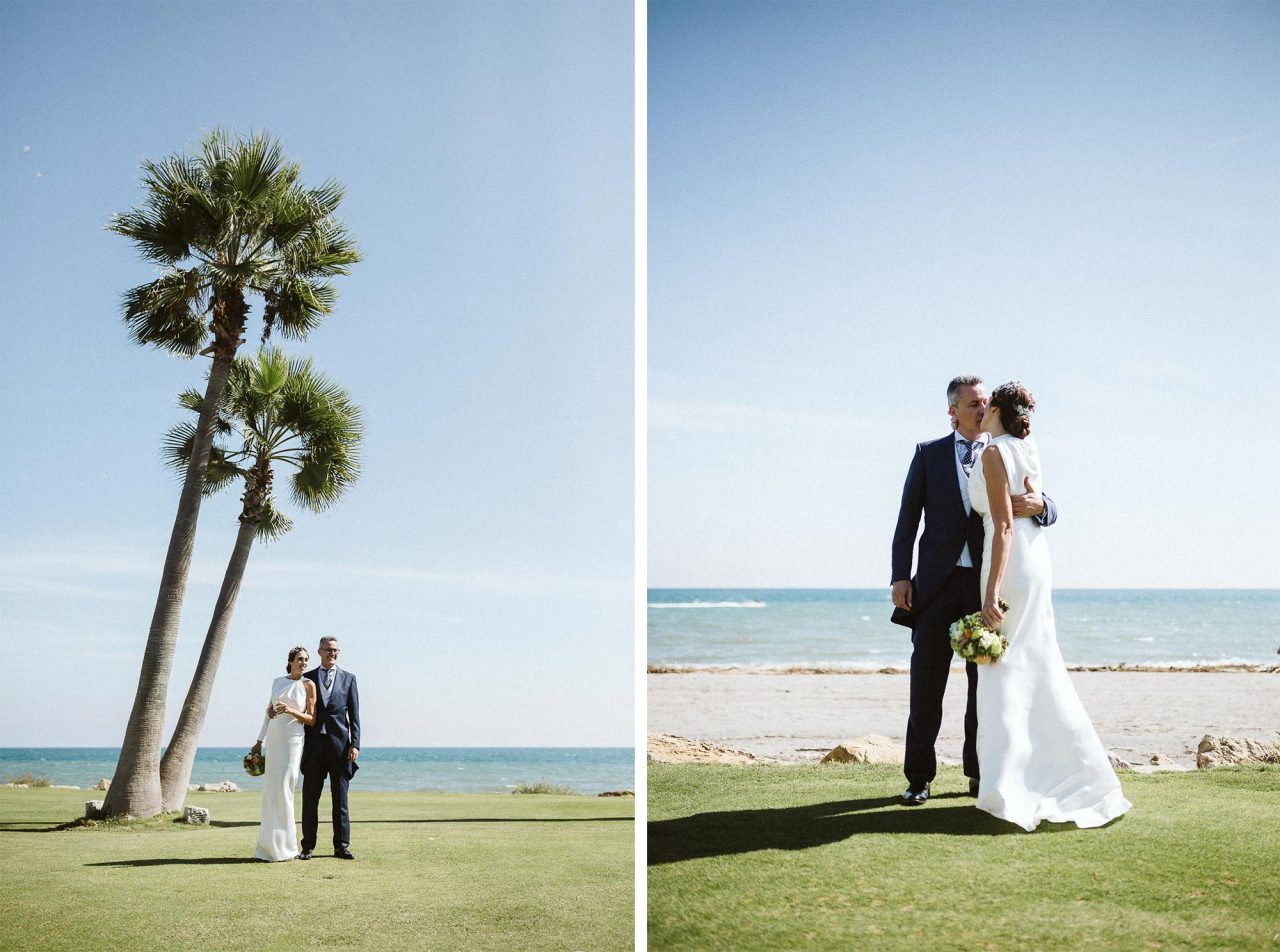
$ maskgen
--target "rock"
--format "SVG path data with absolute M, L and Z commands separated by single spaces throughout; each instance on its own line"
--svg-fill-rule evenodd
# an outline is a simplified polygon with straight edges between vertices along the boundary
M 1132 765 L 1128 762 L 1109 752 L 1108 756 L 1111 766 L 1115 771 L 1128 771 L 1132 769 Z
M 767 762 L 748 752 L 694 740 L 677 735 L 663 734 L 665 735 L 650 735 L 647 740 L 648 758 L 658 763 L 688 763 L 695 762 L 729 764 L 754 764 Z
M 210 821 L 210 814 L 208 809 L 202 807 L 192 806 L 185 807 L 184 822 L 188 824 L 202 824 L 207 825 Z
M 84 817 L 87 819 L 97 819 L 101 818 L 103 813 L 104 801 L 100 800 L 91 800 L 85 802 L 85 808 Z
M 49 789 L 81 789 L 76 785 L 67 785 L 53 784 Z
M 229 793 L 240 792 L 240 788 L 234 783 L 228 780 L 211 784 L 200 784 L 193 787 L 189 786 L 188 790 L 194 790 L 194 792 L 220 792 Z
M 904 753 L 902 744 L 882 735 L 873 734 L 863 736 L 841 743 L 822 758 L 820 763 L 859 763 L 876 764 L 881 763 L 902 764 Z
M 600 793 L 596 796 L 601 797 L 635 797 L 634 791 L 628 790 L 618 790 L 616 791 L 608 791 Z
M 1273 764 L 1280 763 L 1280 743 L 1243 738 L 1212 735 L 1204 735 L 1197 748 L 1196 767 L 1204 768 L 1238 764 Z
M 103 778 L 88 789 L 105 791 L 109 790 L 111 784 L 111 780 L 107 778 Z

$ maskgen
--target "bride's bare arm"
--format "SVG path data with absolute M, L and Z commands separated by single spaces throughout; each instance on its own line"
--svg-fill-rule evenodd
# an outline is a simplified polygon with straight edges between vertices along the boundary
M 316 690 L 314 684 L 308 679 L 303 679 L 306 696 L 305 710 L 298 711 L 283 704 L 278 705 L 279 713 L 289 715 L 305 725 L 312 726 L 315 722 L 315 710 Z
M 994 630 L 1003 618 L 1003 613 L 999 607 L 999 592 L 1007 564 L 1013 528 L 1013 516 L 1007 472 L 998 448 L 989 445 L 982 453 L 982 462 L 987 491 L 988 502 L 994 525 L 991 558 L 982 613 L 983 624 Z
M 317 696 L 317 690 L 315 685 L 310 679 L 306 679 L 305 684 L 305 688 L 307 697 L 305 713 L 305 718 L 300 720 L 309 726 L 313 726 L 315 722 L 315 708 Z

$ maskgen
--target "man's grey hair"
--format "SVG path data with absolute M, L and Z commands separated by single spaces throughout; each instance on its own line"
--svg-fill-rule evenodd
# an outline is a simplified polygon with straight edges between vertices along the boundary
M 958 400 L 960 391 L 962 387 L 967 386 L 975 387 L 980 385 L 984 382 L 981 377 L 973 375 L 966 376 L 958 376 L 952 379 L 948 385 L 947 392 L 948 406 L 955 406 Z
M 326 643 L 334 643 L 338 642 L 337 636 L 327 635 L 321 638 L 317 649 L 321 651 Z

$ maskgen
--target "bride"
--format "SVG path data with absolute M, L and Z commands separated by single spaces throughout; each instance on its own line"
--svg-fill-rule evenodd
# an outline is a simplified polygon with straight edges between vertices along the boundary
M 981 575 L 983 624 L 1006 635 L 1010 646 L 998 663 L 980 666 L 977 694 L 978 726 L 976 744 L 981 776 L 976 807 L 1031 831 L 1043 820 L 1097 828 L 1130 810 L 1108 757 L 1072 685 L 1057 642 L 1051 594 L 1051 568 L 1046 535 L 1032 518 L 1012 518 L 1010 486 L 1022 487 L 1026 478 L 1038 490 L 1042 485 L 1038 451 L 1030 435 L 1030 414 L 1036 405 L 1030 393 L 1016 381 L 994 389 L 981 424 L 992 438 L 970 480 L 971 506 L 983 515 L 985 538 Z
M 307 649 L 298 645 L 289 652 L 286 676 L 276 678 L 272 686 L 268 711 L 252 751 L 263 752 L 264 738 L 266 763 L 263 778 L 261 825 L 254 858 L 270 861 L 292 860 L 299 854 L 295 822 L 294 795 L 299 776 L 304 737 L 304 725 L 313 725 L 315 718 L 316 686 L 302 675 L 310 661 Z

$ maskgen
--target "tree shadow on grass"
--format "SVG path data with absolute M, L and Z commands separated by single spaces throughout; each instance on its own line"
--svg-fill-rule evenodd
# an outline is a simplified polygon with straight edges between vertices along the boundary
M 958 836 L 1026 835 L 1021 828 L 976 809 L 971 801 L 966 805 L 936 805 L 937 801 L 964 797 L 959 793 L 934 795 L 927 805 L 905 808 L 896 796 L 839 801 L 791 807 L 704 813 L 648 823 L 648 862 L 651 866 L 700 858 L 748 853 L 768 849 L 797 850 L 826 845 L 866 833 L 936 834 Z M 1041 825 L 1046 832 L 1075 828 L 1070 824 Z

